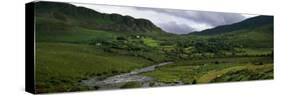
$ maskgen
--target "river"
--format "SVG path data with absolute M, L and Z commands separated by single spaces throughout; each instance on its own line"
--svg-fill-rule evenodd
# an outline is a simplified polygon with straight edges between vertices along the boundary
M 146 67 L 140 69 L 134 70 L 128 73 L 124 73 L 119 75 L 116 75 L 100 80 L 96 77 L 91 78 L 87 80 L 82 80 L 81 83 L 90 87 L 98 87 L 100 89 L 111 89 L 118 88 L 128 82 L 133 82 L 131 81 L 139 82 L 143 83 L 143 87 L 149 87 L 148 81 L 152 81 L 154 79 L 146 76 L 138 75 L 142 73 L 154 71 L 156 67 L 164 66 L 165 65 L 171 64 L 174 62 L 163 62 L 158 64 Z

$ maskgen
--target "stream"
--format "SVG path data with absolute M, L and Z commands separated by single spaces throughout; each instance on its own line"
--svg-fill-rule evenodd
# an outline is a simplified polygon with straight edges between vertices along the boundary
M 163 62 L 158 64 L 146 67 L 140 69 L 134 70 L 128 73 L 121 74 L 108 77 L 102 80 L 97 79 L 99 78 L 94 77 L 87 80 L 82 80 L 81 83 L 90 87 L 98 87 L 98 89 L 109 89 L 120 88 L 120 87 L 128 82 L 133 82 L 131 81 L 138 82 L 139 82 L 143 84 L 143 87 L 149 87 L 149 81 L 151 81 L 154 79 L 146 76 L 138 75 L 142 73 L 154 71 L 156 67 L 164 66 L 165 65 L 171 64 L 174 62 Z

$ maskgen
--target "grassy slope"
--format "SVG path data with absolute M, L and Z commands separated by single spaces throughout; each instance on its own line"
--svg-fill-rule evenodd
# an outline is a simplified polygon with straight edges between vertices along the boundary
M 67 85 L 76 85 L 70 83 L 74 83 L 84 78 L 96 76 L 101 75 L 110 75 L 113 73 L 118 73 L 127 72 L 137 68 L 143 67 L 151 64 L 151 62 L 140 58 L 127 56 L 123 56 L 112 54 L 107 53 L 92 46 L 79 44 L 55 43 L 37 43 L 37 47 L 36 54 L 37 52 L 36 61 L 36 82 L 38 86 L 46 86 L 41 89 L 39 87 L 38 90 L 45 92 L 45 91 L 60 90 L 64 91 L 68 89 L 71 90 L 72 88 L 71 86 L 67 87 Z
M 195 35 L 189 35 L 186 37 L 190 37 L 190 39 L 202 39 L 200 40 L 209 39 L 221 39 L 227 42 L 234 44 L 240 44 L 244 47 L 242 48 L 273 48 L 273 25 L 271 24 L 267 24 L 269 25 L 266 25 L 255 28 L 246 29 L 233 31 L 228 33 L 224 33 L 216 35 L 205 35 L 203 36 L 199 35 L 193 36 Z
M 245 74 L 242 74 L 245 72 L 239 72 L 243 70 L 247 72 L 246 74 L 247 75 L 242 77 L 238 80 L 235 81 L 249 80 L 253 80 L 264 79 L 259 77 L 255 78 L 251 78 L 254 77 L 259 76 L 259 74 L 263 74 L 264 73 L 270 76 L 265 79 L 271 79 L 273 78 L 272 74 L 273 76 L 272 70 L 273 72 L 273 64 L 256 65 L 248 64 L 247 65 L 235 66 L 227 68 L 220 70 L 213 70 L 208 72 L 200 77 L 197 82 L 200 83 L 218 82 L 222 82 L 231 81 L 233 80 L 227 80 L 232 78 L 230 77 L 236 78 L 240 76 L 227 76 L 227 74 L 234 73 L 238 74 L 240 73 L 241 76 Z M 227 77 L 226 80 L 215 81 L 215 80 L 221 78 L 225 78 L 223 77 Z M 251 76 L 254 75 L 256 76 Z
M 118 34 L 113 32 L 89 29 L 84 28 L 65 22 L 53 19 L 48 18 L 38 17 L 37 20 L 38 23 L 35 24 L 37 24 L 36 33 L 37 40 L 35 41 L 42 42 L 66 42 L 71 43 L 69 42 L 76 43 L 86 43 L 90 41 L 88 40 L 104 39 L 108 39 L 108 40 L 112 39 L 118 35 Z
M 158 68 L 157 70 L 153 72 L 145 73 L 143 75 L 152 77 L 156 79 L 156 81 L 160 82 L 169 83 L 174 83 L 180 81 L 181 81 L 186 84 L 197 83 L 219 82 L 235 81 L 239 81 L 239 79 L 235 80 L 230 80 L 230 78 L 234 78 L 240 76 L 238 75 L 246 75 L 241 77 L 245 78 L 240 80 L 249 80 L 268 79 L 272 79 L 273 77 L 273 72 L 269 72 L 274 70 L 273 69 L 273 64 L 263 64 L 266 63 L 272 63 L 272 58 L 268 57 L 240 57 L 238 58 L 218 58 L 214 59 L 196 60 L 180 61 L 173 64 Z M 231 73 L 235 73 L 239 76 L 235 76 L 230 75 Z M 259 75 L 262 77 L 253 78 L 254 76 L 253 75 L 257 76 Z M 260 65 L 256 65 L 259 64 L 258 62 L 264 63 Z M 269 76 L 265 78 L 261 78 L 265 76 Z M 248 72 L 241 72 L 239 71 L 244 71 L 243 70 Z M 223 78 L 225 78 L 228 77 L 228 80 Z M 219 62 L 216 65 L 215 62 Z
M 229 39 L 233 40 L 233 43 L 240 43 L 245 44 L 246 47 L 250 47 L 263 48 L 272 48 L 273 46 L 273 25 L 271 24 L 269 25 L 265 25 L 257 28 L 246 30 L 241 30 L 236 32 L 238 32 L 237 34 L 233 33 L 234 34 L 230 33 L 225 36 L 231 37 Z
M 115 74 L 127 72 L 137 68 L 139 68 L 150 65 L 154 62 L 142 58 L 111 53 L 105 52 L 101 49 L 93 45 L 88 44 L 93 41 L 104 40 L 110 41 L 121 35 L 125 35 L 119 33 L 107 31 L 96 30 L 83 28 L 72 24 L 54 19 L 46 18 L 42 17 L 38 17 L 37 19 L 36 46 L 36 90 L 38 93 L 43 92 L 76 91 L 74 90 L 85 90 L 85 88 L 80 88 L 80 86 L 77 86 L 80 80 L 95 76 L 109 76 Z

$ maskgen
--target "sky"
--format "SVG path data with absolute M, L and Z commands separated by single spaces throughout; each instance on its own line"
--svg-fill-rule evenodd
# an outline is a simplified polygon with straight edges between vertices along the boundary
M 109 13 L 107 14 L 115 13 L 123 15 L 127 15 L 131 16 L 135 18 L 141 18 L 150 20 L 150 21 L 163 30 L 167 32 L 178 34 L 187 34 L 195 31 L 199 31 L 207 29 L 216 27 L 222 25 L 232 24 L 246 19 L 251 17 L 258 16 L 256 15 L 245 14 L 233 13 L 211 12 L 203 11 L 179 10 L 171 9 L 149 8 L 139 7 L 115 6 L 108 5 L 86 4 L 81 4 L 73 3 L 74 5 L 89 8 L 102 13 Z

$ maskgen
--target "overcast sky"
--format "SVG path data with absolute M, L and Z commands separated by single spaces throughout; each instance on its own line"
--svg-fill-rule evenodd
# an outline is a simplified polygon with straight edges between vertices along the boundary
M 235 23 L 251 17 L 258 16 L 256 15 L 245 14 L 229 13 L 214 12 L 198 11 L 182 10 L 166 9 L 147 8 L 139 7 L 135 7 L 113 6 L 106 5 L 86 4 L 79 4 L 73 3 L 75 4 L 73 5 L 86 7 L 97 11 L 103 13 L 117 13 L 123 15 L 127 15 L 131 16 L 135 18 L 142 18 L 147 19 L 151 21 L 156 25 L 167 32 L 179 34 L 187 34 L 194 31 L 199 31 L 215 27 L 221 25 L 223 25 Z

